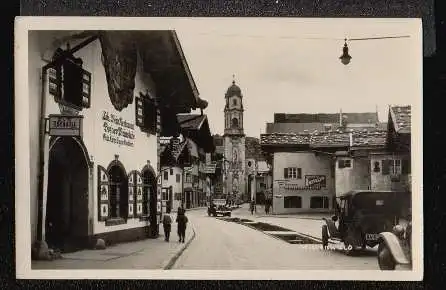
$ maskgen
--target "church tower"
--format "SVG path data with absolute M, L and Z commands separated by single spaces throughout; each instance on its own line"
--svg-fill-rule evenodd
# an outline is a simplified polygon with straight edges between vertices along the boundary
M 243 126 L 243 96 L 240 87 L 235 84 L 235 80 L 233 80 L 232 85 L 227 90 L 225 97 L 224 120 L 225 118 L 224 141 L 224 158 L 230 162 L 225 162 L 224 185 L 224 194 L 231 194 L 243 199 L 245 192 L 245 186 L 246 182 L 245 177 L 245 136 Z

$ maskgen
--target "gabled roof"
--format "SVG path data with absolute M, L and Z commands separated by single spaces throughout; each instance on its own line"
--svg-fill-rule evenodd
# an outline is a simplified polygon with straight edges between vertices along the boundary
M 323 133 L 311 134 L 310 145 L 312 147 L 319 147 L 317 148 L 326 147 L 340 147 L 349 146 L 350 144 L 350 137 L 348 132 L 337 132 L 327 133 Z
M 364 132 L 357 131 L 353 133 L 352 144 L 352 146 L 356 147 L 369 146 L 373 147 L 374 146 L 384 146 L 386 145 L 387 137 L 387 133 L 386 131 Z
M 393 122 L 394 126 L 396 132 L 402 134 L 410 134 L 411 132 L 411 106 L 390 106 L 389 109 L 391 120 Z
M 177 119 L 182 129 L 197 130 L 199 130 L 207 118 L 207 116 L 206 115 L 194 114 L 177 114 Z
M 267 123 L 266 128 L 266 134 L 279 133 L 300 133 L 306 131 L 311 133 L 317 130 L 319 132 L 326 132 L 326 125 L 331 125 L 331 130 L 334 131 L 340 128 L 339 122 L 337 123 Z M 378 122 L 380 123 L 347 123 L 347 128 L 357 129 L 361 129 L 365 128 L 373 131 L 377 129 L 386 130 L 387 128 L 387 123 Z
M 310 142 L 310 135 L 306 134 L 283 133 L 282 133 L 275 133 L 271 134 L 261 134 L 261 145 L 308 145 Z
M 307 145 L 314 148 L 343 147 L 348 147 L 351 145 L 355 147 L 359 147 L 366 146 L 364 147 L 384 146 L 386 143 L 387 132 L 382 130 L 370 131 L 365 129 L 361 131 L 341 132 L 343 131 L 326 132 L 307 134 L 286 134 L 282 133 L 268 134 L 261 134 L 261 146 L 270 145 Z M 351 143 L 350 145 L 350 132 L 352 136 Z
M 336 123 L 340 124 L 340 112 L 338 113 L 318 113 L 314 114 L 302 113 L 298 114 L 276 113 L 274 115 L 274 122 L 277 123 L 328 123 L 332 124 Z M 365 112 L 363 113 L 342 113 L 343 116 L 347 117 L 347 123 L 364 124 L 374 124 L 379 122 L 379 120 L 377 112 Z
M 168 160 L 177 161 L 183 151 L 188 148 L 187 143 L 188 145 L 188 140 L 186 139 L 182 142 L 177 143 L 179 144 L 175 144 L 171 142 L 168 144 L 163 144 L 161 148 L 161 153 L 164 158 L 161 159 L 166 160 Z

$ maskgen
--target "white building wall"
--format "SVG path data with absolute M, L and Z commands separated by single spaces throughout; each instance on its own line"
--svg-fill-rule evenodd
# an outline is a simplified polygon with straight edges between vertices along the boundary
M 183 172 L 181 168 L 177 167 L 162 167 L 162 178 L 161 176 L 162 183 L 162 187 L 163 189 L 168 188 L 172 185 L 172 209 L 171 207 L 172 212 L 176 212 L 179 206 L 180 208 L 181 204 L 181 198 L 182 190 Z M 165 177 L 164 172 L 167 172 L 168 179 L 167 180 L 163 177 Z M 172 169 L 172 174 L 170 174 L 170 169 Z M 179 179 L 177 181 L 177 175 L 179 175 Z M 163 212 L 165 212 L 165 209 L 163 209 Z
M 83 67 L 92 74 L 91 95 L 91 108 L 82 110 L 80 114 L 84 116 L 83 125 L 83 141 L 93 162 L 92 175 L 89 196 L 93 204 L 93 211 L 90 215 L 90 221 L 93 225 L 93 234 L 146 226 L 148 221 L 139 221 L 139 218 L 130 219 L 124 224 L 112 226 L 105 226 L 105 222 L 98 222 L 97 171 L 97 166 L 100 165 L 106 168 L 117 154 L 128 173 L 133 170 L 141 171 L 148 161 L 157 172 L 157 137 L 143 132 L 135 125 L 132 131 L 135 137 L 132 147 L 108 142 L 103 139 L 104 128 L 103 113 L 107 112 L 125 120 L 130 123 L 135 124 L 135 100 L 120 112 L 115 110 L 109 98 L 104 67 L 101 61 L 101 49 L 100 44 L 97 40 L 75 53 L 75 57 L 81 57 L 83 61 Z M 30 165 L 31 175 L 30 179 L 31 201 L 31 224 L 33 241 L 35 240 L 37 219 L 38 174 L 39 130 L 39 110 L 41 99 L 41 69 L 46 63 L 41 57 L 48 54 L 47 47 L 55 38 L 56 33 L 48 32 L 44 34 L 29 32 L 29 93 L 30 107 L 29 111 L 30 133 Z M 144 92 L 155 93 L 155 89 L 149 75 L 142 72 L 141 61 L 139 61 L 135 83 L 134 95 Z M 47 114 L 60 114 L 60 108 L 51 95 L 47 95 Z
M 312 152 L 275 152 L 273 160 L 273 213 L 276 214 L 305 212 L 320 212 L 329 211 L 332 207 L 332 200 L 335 193 L 334 177 L 331 169 L 332 163 L 331 157 L 327 155 L 317 155 Z M 286 188 L 285 184 L 305 187 L 306 183 L 306 176 L 316 175 L 325 177 L 326 187 L 317 190 L 295 189 Z M 329 203 L 327 209 L 319 208 L 310 208 L 310 201 L 313 196 L 327 197 Z M 302 175 L 302 179 L 288 179 L 284 178 L 284 168 L 294 167 L 301 168 Z M 301 208 L 285 208 L 284 199 L 288 196 L 301 196 Z

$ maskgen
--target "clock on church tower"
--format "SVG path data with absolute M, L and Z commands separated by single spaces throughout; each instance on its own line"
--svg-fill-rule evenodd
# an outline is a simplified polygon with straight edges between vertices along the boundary
M 245 193 L 245 137 L 243 125 L 243 96 L 240 87 L 236 84 L 234 80 L 225 93 L 225 100 L 224 117 L 225 121 L 224 138 L 224 151 L 225 159 L 230 163 L 224 175 L 225 184 L 224 187 L 224 194 L 228 194 L 237 197 L 242 198 Z

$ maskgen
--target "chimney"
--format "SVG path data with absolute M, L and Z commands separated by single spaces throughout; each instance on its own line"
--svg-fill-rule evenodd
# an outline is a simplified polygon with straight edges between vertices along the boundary
M 349 134 L 349 142 L 351 148 L 353 145 L 353 134 L 351 131 Z

